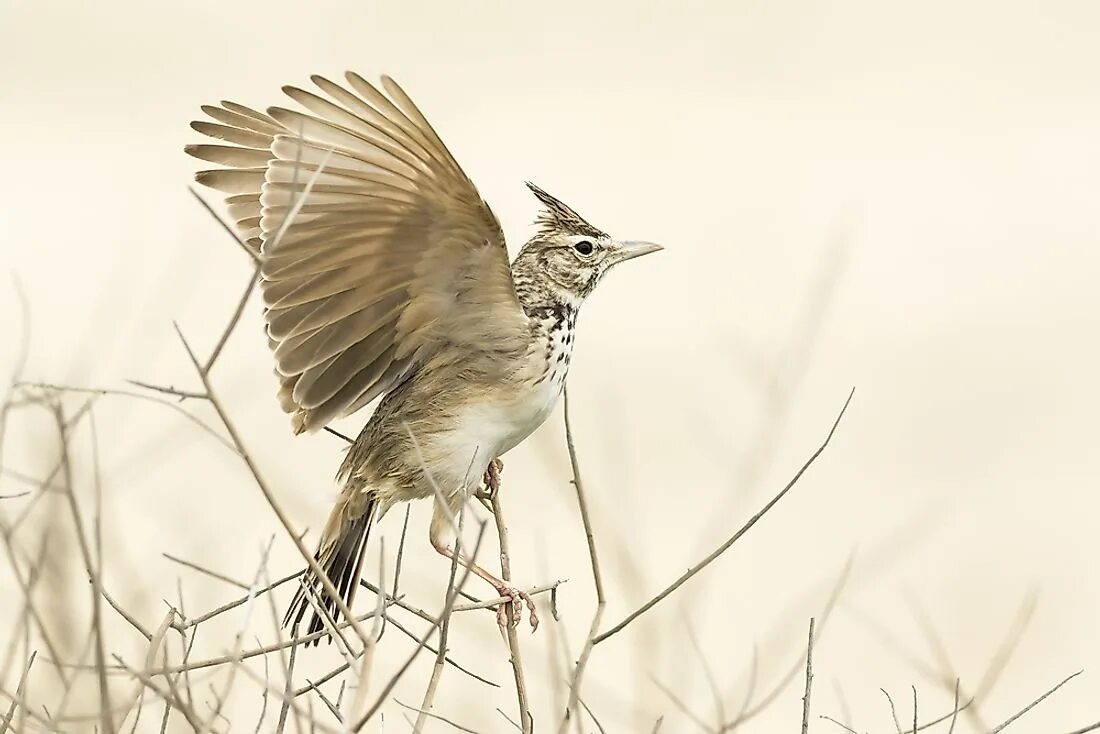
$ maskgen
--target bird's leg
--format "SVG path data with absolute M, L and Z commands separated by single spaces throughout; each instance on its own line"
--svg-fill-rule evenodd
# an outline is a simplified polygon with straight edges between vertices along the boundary
M 480 500 L 491 501 L 495 492 L 499 490 L 500 484 L 500 475 L 503 469 L 503 462 L 498 458 L 494 458 L 488 465 L 483 477 L 484 488 L 478 491 L 476 495 Z
M 502 626 L 508 625 L 517 626 L 523 615 L 524 603 L 529 611 L 529 622 L 533 632 L 537 627 L 539 622 L 534 602 L 529 594 L 511 583 L 503 580 L 483 568 L 461 553 L 457 553 L 449 539 L 452 529 L 445 513 L 437 500 L 430 528 L 430 541 L 435 550 L 448 559 L 453 559 L 457 556 L 457 562 L 493 586 L 499 596 L 508 600 L 498 606 L 497 611 L 498 624 Z

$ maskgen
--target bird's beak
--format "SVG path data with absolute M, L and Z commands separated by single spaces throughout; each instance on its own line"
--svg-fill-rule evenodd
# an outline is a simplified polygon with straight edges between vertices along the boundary
M 663 247 L 654 243 L 642 241 L 624 241 L 619 242 L 614 254 L 614 259 L 616 263 L 621 262 L 655 252 L 662 250 Z

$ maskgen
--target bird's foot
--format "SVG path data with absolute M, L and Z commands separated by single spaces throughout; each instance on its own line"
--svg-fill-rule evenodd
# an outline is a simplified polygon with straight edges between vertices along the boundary
M 507 600 L 497 607 L 497 623 L 503 628 L 509 625 L 513 627 L 517 627 L 523 615 L 524 603 L 529 611 L 529 623 L 533 632 L 537 629 L 539 622 L 535 605 L 530 595 L 512 584 L 504 581 L 494 584 L 499 595 Z
M 498 458 L 494 458 L 489 464 L 483 476 L 484 489 L 477 493 L 478 497 L 486 500 L 491 501 L 493 496 L 500 486 L 500 478 L 503 468 L 503 462 Z

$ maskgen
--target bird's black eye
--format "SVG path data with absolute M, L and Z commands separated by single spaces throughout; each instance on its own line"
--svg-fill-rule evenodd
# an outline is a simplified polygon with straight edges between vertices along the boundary
M 583 240 L 574 244 L 574 249 L 580 254 L 586 256 L 592 254 L 594 248 L 592 243 L 588 241 Z

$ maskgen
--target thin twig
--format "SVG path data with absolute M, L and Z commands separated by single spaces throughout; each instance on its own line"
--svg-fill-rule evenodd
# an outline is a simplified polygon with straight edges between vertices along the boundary
M 241 240 L 231 225 L 221 218 L 221 217 L 198 193 L 192 186 L 187 189 L 192 195 L 203 207 L 211 217 L 215 219 L 244 252 L 258 265 L 261 263 L 260 254 Z
M 173 562 L 196 571 L 240 589 L 247 591 L 250 589 L 249 585 L 195 563 L 179 558 L 167 553 L 160 553 L 163 557 Z M 245 599 L 249 599 L 252 597 L 246 594 Z M 259 590 L 253 593 L 259 595 Z
M 500 688 L 500 684 L 486 678 L 464 667 L 449 656 L 444 657 L 445 662 L 464 674 L 479 682 L 495 688 Z M 389 616 L 389 623 L 415 642 L 419 639 L 416 635 L 403 626 L 396 618 Z M 429 643 L 425 645 L 425 649 L 434 654 L 438 654 L 438 650 Z
M 406 537 L 411 510 L 411 504 L 407 504 L 395 563 L 394 577 L 390 593 L 390 597 L 395 599 L 398 597 L 399 583 L 402 567 Z M 382 628 L 377 637 L 380 642 L 386 630 L 386 624 L 389 620 L 388 614 L 383 620 Z M 379 591 L 375 594 L 380 594 L 383 592 Z
M 655 685 L 667 696 L 680 711 L 705 732 L 713 732 L 714 730 L 701 718 L 671 689 L 651 674 L 650 678 Z
M 1083 670 L 1071 674 L 1031 703 L 999 725 L 990 730 L 989 734 L 997 734 L 1028 712 L 1071 680 L 1082 674 Z
M 187 399 L 208 400 L 207 396 L 204 392 L 190 391 L 179 389 L 172 386 L 162 386 L 134 379 L 126 379 L 125 381 L 134 386 L 160 393 L 175 396 L 180 398 L 180 402 Z
M 571 717 L 575 718 L 577 733 L 581 731 L 581 724 L 577 709 L 584 674 L 595 645 L 599 640 L 598 633 L 606 605 L 606 599 L 591 517 L 588 507 L 571 427 L 568 390 L 564 390 L 564 408 L 563 412 L 567 445 L 573 477 L 572 482 L 575 488 L 580 512 L 585 532 L 597 602 L 590 625 L 590 629 L 574 669 L 569 686 L 569 695 L 566 709 L 558 729 L 559 734 L 565 734 Z
M 889 702 L 892 717 L 896 730 L 896 734 L 902 734 L 901 726 L 897 714 L 895 705 L 893 700 L 889 693 L 884 688 L 880 688 L 880 690 Z
M 330 701 L 321 689 L 314 683 L 308 679 L 306 679 L 309 688 L 320 698 L 327 708 L 340 723 L 344 723 L 344 719 L 337 705 Z M 292 697 L 288 695 L 288 698 Z
M 169 680 L 170 690 L 164 691 L 157 686 L 150 675 L 127 666 L 119 656 L 113 655 L 114 659 L 142 683 L 160 697 L 171 703 L 172 707 L 181 713 L 195 731 L 201 731 L 203 723 L 191 706 L 173 687 Z
M 357 683 L 351 711 L 353 718 L 357 718 L 365 706 L 367 692 L 369 685 L 369 678 L 374 656 L 380 636 L 385 617 L 385 599 L 383 595 L 377 595 L 376 600 L 375 614 L 369 643 L 363 648 Z M 385 548 L 383 537 L 379 551 L 379 588 L 385 588 Z
M 441 623 L 435 622 L 421 638 L 414 650 L 399 669 L 389 680 L 379 694 L 375 702 L 351 729 L 358 732 L 365 724 L 382 706 L 394 688 L 427 644 L 428 640 Z M 440 619 L 449 613 L 448 608 L 453 605 L 455 599 L 472 572 L 485 530 L 485 523 L 481 522 L 469 564 L 464 564 L 464 571 L 460 581 L 452 594 L 448 595 Z
M 691 645 L 700 663 L 714 702 L 715 712 L 717 719 L 716 730 L 721 731 L 726 720 L 725 709 L 722 694 L 713 670 L 699 641 L 690 618 L 685 611 L 684 615 L 684 627 Z
M 490 611 L 495 609 L 501 604 L 511 602 L 511 597 L 496 597 L 496 598 L 454 606 L 453 612 L 457 613 L 461 612 L 485 609 Z M 548 584 L 532 587 L 525 591 L 530 596 L 551 592 L 562 584 L 566 583 L 567 579 L 561 579 Z
M 8 731 L 15 713 L 18 704 L 23 698 L 27 680 L 32 666 L 37 655 L 37 651 L 33 651 L 28 659 L 16 688 L 16 694 L 13 698 L 8 711 L 4 718 L 0 727 L 0 734 Z
M 259 565 L 249 588 L 250 598 L 244 609 L 243 619 L 240 628 L 235 637 L 233 655 L 230 668 L 225 685 L 220 695 L 215 695 L 216 703 L 212 714 L 207 720 L 200 734 L 206 734 L 213 729 L 214 721 L 220 717 L 224 703 L 229 697 L 236 680 L 236 674 L 240 666 L 240 657 L 243 647 L 244 638 L 248 631 L 255 606 L 255 593 L 266 570 L 269 555 L 275 539 L 273 534 L 263 551 Z
M 841 722 L 836 719 L 826 715 L 819 715 L 819 718 L 832 723 L 838 726 L 851 734 L 859 734 L 859 732 L 845 724 Z
M 249 598 L 248 594 L 220 606 L 204 614 L 182 623 L 184 629 L 196 626 L 247 602 Z M 257 590 L 256 595 L 262 595 L 280 586 L 301 576 L 301 571 L 296 571 L 266 585 L 264 588 Z
M 276 733 L 281 734 L 285 729 L 289 711 L 294 698 L 291 694 L 293 686 L 293 674 L 296 661 L 298 645 L 291 645 L 289 651 L 289 659 L 285 678 L 283 695 L 276 726 Z
M 609 630 L 598 635 L 593 642 L 597 644 L 620 631 L 669 595 L 719 557 L 735 543 L 765 515 L 778 501 L 782 499 L 823 452 L 830 442 L 854 395 L 854 386 L 823 442 L 779 493 L 774 496 L 769 502 L 735 533 L 713 552 L 682 575 L 662 591 Z
M 814 644 L 814 635 L 815 619 L 811 617 L 809 624 L 808 641 L 807 646 L 805 670 L 805 687 L 803 699 L 803 706 L 801 730 L 802 734 L 807 734 L 809 726 L 809 722 L 811 703 L 811 689 L 813 676 L 812 667 L 812 655 Z
M 917 734 L 918 728 L 918 708 L 917 693 L 915 685 L 912 685 L 913 709 L 913 726 L 911 734 Z
M 300 645 L 304 645 L 324 637 L 330 634 L 328 630 L 322 630 L 317 632 L 274 643 L 269 644 L 242 652 L 239 657 L 241 661 Z M 172 666 L 149 672 L 154 676 L 169 673 L 176 673 L 187 672 L 232 663 L 236 659 L 231 655 L 223 655 L 218 657 Z M 358 623 L 376 617 L 374 610 L 355 617 L 351 620 L 343 619 L 337 624 L 337 629 L 345 629 Z
M 154 634 L 148 638 L 150 642 L 146 655 L 143 667 L 146 674 L 155 666 L 157 657 L 161 651 L 165 637 L 176 615 L 175 611 L 169 610 Z M 137 718 L 140 713 L 140 707 L 146 688 L 142 683 L 138 682 L 133 693 L 129 696 L 130 704 L 124 707 L 122 715 L 119 720 L 120 725 L 125 722 L 130 710 L 136 707 L 138 713 L 135 717 L 135 728 Z
M 956 678 L 954 693 L 954 701 L 949 730 L 948 729 L 948 734 L 953 734 L 955 729 L 956 724 L 959 711 L 959 686 L 960 680 Z
M 98 677 L 100 704 L 100 725 L 105 732 L 114 732 L 114 725 L 109 690 L 106 678 L 106 657 L 102 626 L 102 599 L 100 579 L 85 530 L 81 513 L 73 485 L 72 469 L 69 454 L 68 434 L 65 417 L 60 402 L 53 406 L 53 414 L 59 434 L 60 446 L 66 499 L 70 510 L 81 555 L 87 576 L 92 586 L 92 610 L 95 645 L 95 658 Z
M 431 710 L 438 686 L 444 669 L 451 618 L 453 611 L 453 605 L 445 617 L 441 619 L 438 649 L 429 682 L 422 700 L 414 726 L 414 731 L 418 734 L 422 731 Z M 466 502 L 463 502 L 460 508 L 456 536 L 455 551 L 451 557 L 448 582 L 445 593 L 445 600 L 452 596 L 457 573 L 459 555 L 461 548 L 461 540 L 464 523 Z M 406 514 L 406 526 L 408 515 Z
M 791 666 L 786 673 L 759 702 L 752 707 L 748 707 L 750 696 L 746 695 L 745 704 L 742 711 L 737 718 L 725 726 L 724 729 L 731 730 L 760 714 L 764 711 L 778 698 L 780 694 L 803 668 L 804 662 L 801 654 Z M 815 645 L 819 642 L 824 633 L 844 589 L 851 572 L 854 561 L 854 555 L 849 557 L 820 615 L 821 623 L 815 627 Z M 754 647 L 754 667 L 756 651 Z
M 592 710 L 582 698 L 579 699 L 579 703 L 595 724 L 600 734 L 606 734 L 606 731 Z
M 534 725 L 529 708 L 529 703 L 518 635 L 515 624 L 508 624 L 505 629 L 510 655 L 510 662 L 513 669 L 521 728 L 524 734 L 532 734 Z M 510 559 L 508 532 L 500 499 L 502 493 L 499 489 L 491 494 L 492 510 L 499 540 L 501 567 L 501 578 L 506 583 L 511 583 Z
M 352 628 L 365 647 L 368 643 L 367 633 L 359 627 L 358 622 L 336 587 L 310 551 L 305 546 L 262 475 L 257 465 L 245 447 L 242 440 L 235 427 L 214 391 L 208 374 L 204 372 L 193 351 L 177 325 L 174 327 L 196 371 L 199 375 L 209 399 L 238 452 L 250 471 L 256 484 L 297 549 L 332 601 L 346 620 L 352 621 Z
M 414 725 L 414 731 L 420 731 L 422 726 L 421 719 L 422 717 L 435 719 L 451 726 L 460 731 L 470 734 L 479 734 L 476 730 L 461 725 L 443 716 L 410 706 L 394 698 L 394 702 L 403 707 L 418 714 L 417 721 Z
M 223 331 L 203 368 L 204 375 L 209 373 L 239 321 L 250 296 L 260 279 L 260 264 L 256 263 L 249 281 L 235 309 L 227 326 Z
M 57 385 L 48 383 L 33 382 L 31 383 L 19 383 L 23 386 L 67 392 L 91 394 L 103 396 L 113 396 L 130 398 L 158 404 L 168 408 L 179 414 L 213 437 L 220 443 L 236 454 L 238 449 L 208 425 L 176 403 L 155 396 L 133 391 L 115 389 L 74 387 Z

